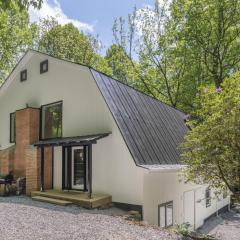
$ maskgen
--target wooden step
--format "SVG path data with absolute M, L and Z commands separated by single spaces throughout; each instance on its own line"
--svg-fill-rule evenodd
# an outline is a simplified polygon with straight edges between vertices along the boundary
M 64 201 L 70 202 L 73 204 L 78 205 L 82 207 L 89 208 L 97 208 L 111 203 L 112 199 L 110 195 L 104 194 L 93 194 L 91 199 L 88 198 L 88 193 L 85 193 L 77 191 L 69 191 L 71 192 L 59 191 L 50 190 L 45 192 L 35 191 L 31 192 L 31 196 L 34 197 L 43 197 L 61 200 Z
M 45 202 L 58 205 L 65 206 L 72 204 L 72 202 L 62 200 L 51 198 L 40 196 L 35 196 L 31 198 L 36 201 L 38 201 Z

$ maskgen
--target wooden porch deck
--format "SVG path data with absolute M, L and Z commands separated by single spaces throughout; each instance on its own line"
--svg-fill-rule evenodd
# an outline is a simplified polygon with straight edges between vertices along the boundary
M 110 204 L 112 202 L 112 198 L 110 195 L 104 194 L 92 194 L 92 198 L 90 200 L 88 197 L 88 193 L 76 191 L 64 191 L 50 190 L 44 191 L 46 192 L 35 191 L 31 193 L 31 198 L 32 196 L 34 200 L 38 200 L 38 199 L 34 197 L 40 197 L 39 201 L 46 199 L 45 203 L 46 202 L 54 203 L 53 199 L 56 199 L 56 205 L 57 203 L 58 205 L 57 200 L 64 201 L 68 202 L 69 204 L 73 204 L 78 205 L 82 207 L 89 208 L 89 209 L 96 208 Z M 46 200 L 49 199 L 49 201 Z

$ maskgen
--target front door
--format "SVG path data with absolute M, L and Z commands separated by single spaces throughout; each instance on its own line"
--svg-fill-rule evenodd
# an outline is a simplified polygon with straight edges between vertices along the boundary
M 72 189 L 82 190 L 86 190 L 86 170 L 87 168 L 86 163 L 85 150 L 83 146 L 79 147 L 72 147 L 72 162 L 71 167 L 72 165 Z

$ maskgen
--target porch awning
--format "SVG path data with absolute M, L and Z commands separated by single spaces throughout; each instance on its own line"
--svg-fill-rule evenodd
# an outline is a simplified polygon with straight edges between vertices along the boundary
M 99 139 L 106 137 L 112 133 L 100 133 L 102 134 L 98 134 L 82 136 L 67 137 L 51 139 L 41 140 L 35 143 L 34 146 L 39 146 L 37 147 L 44 146 L 76 146 L 92 144 L 96 143 Z

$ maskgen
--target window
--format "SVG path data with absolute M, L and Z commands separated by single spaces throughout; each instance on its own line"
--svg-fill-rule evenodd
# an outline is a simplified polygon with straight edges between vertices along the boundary
M 47 72 L 48 72 L 48 60 L 46 60 L 40 63 L 40 74 Z
M 168 227 L 173 225 L 173 201 L 171 201 L 166 203 L 158 205 L 158 225 L 163 228 L 164 227 Z
M 14 113 L 10 113 L 10 143 L 15 143 L 16 139 L 16 116 L 15 111 Z
M 54 104 L 43 105 L 41 108 L 41 139 L 45 139 L 56 138 L 62 137 L 62 102 L 52 103 Z
M 206 201 L 206 208 L 211 206 L 211 191 L 209 187 L 206 189 L 205 195 Z
M 20 77 L 20 81 L 22 82 L 27 80 L 27 70 L 26 69 L 22 71 L 21 70 Z

